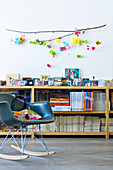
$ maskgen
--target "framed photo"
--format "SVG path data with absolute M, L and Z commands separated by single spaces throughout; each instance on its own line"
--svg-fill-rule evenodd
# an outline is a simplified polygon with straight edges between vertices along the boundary
M 20 85 L 21 81 L 23 80 L 20 79 L 12 79 L 11 81 L 11 85 L 16 85 L 16 86 Z
M 44 81 L 42 80 L 39 81 L 39 86 L 44 86 Z
M 34 86 L 39 86 L 39 81 L 41 80 L 38 78 L 33 78 Z
M 67 79 L 71 79 L 78 78 L 80 77 L 80 73 L 79 69 L 71 68 L 66 68 L 65 71 L 65 76 Z
M 54 84 L 53 78 L 48 78 L 48 86 L 53 86 Z
M 19 85 L 21 86 L 25 86 L 26 85 L 26 81 L 25 80 L 21 80 Z
M 42 81 L 48 80 L 49 77 L 50 79 L 50 75 L 40 75 L 40 80 L 44 80 Z
M 90 86 L 98 86 L 98 80 L 92 80 L 94 81 L 90 81 Z
M 6 84 L 7 86 L 11 86 L 12 84 L 12 80 L 15 79 L 20 79 L 20 74 L 7 74 L 6 77 Z
M 62 86 L 62 78 L 60 77 L 53 77 L 54 84 L 53 82 L 54 86 Z
M 72 79 L 67 79 L 67 86 L 72 86 Z
M 72 85 L 75 86 L 81 86 L 82 85 L 81 80 L 82 82 L 81 78 L 76 78 L 72 80 L 74 81 L 73 82 Z M 87 80 L 86 79 L 86 81 L 87 81 Z

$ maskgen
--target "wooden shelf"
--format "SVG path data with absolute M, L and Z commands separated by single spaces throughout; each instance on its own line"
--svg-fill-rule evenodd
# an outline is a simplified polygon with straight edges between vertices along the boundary
M 35 86 L 32 88 L 37 89 L 71 89 L 82 90 L 86 90 L 84 89 L 89 90 L 93 90 L 97 89 L 102 90 L 106 90 L 107 88 L 108 87 L 94 86 Z
M 110 114 L 113 114 L 113 111 L 109 111 Z
M 0 86 L 0 92 L 6 92 L 11 91 L 9 92 L 15 91 L 19 89 L 26 90 L 26 89 L 31 90 L 31 102 L 34 102 L 35 96 L 35 90 L 68 90 L 72 90 L 79 91 L 77 90 L 83 91 L 81 90 L 97 91 L 101 90 L 106 92 L 106 110 L 104 111 L 100 110 L 102 111 L 54 111 L 52 112 L 56 115 L 60 114 L 65 115 L 72 114 L 70 115 L 75 115 L 77 114 L 82 115 L 89 114 L 87 115 L 100 114 L 105 114 L 106 116 L 106 132 L 42 132 L 42 135 L 52 136 L 57 135 L 61 136 L 64 135 L 68 136 L 73 135 L 91 135 L 97 135 L 102 136 L 100 135 L 105 135 L 108 140 L 109 136 L 109 135 L 113 135 L 113 132 L 109 132 L 109 114 L 113 114 L 113 111 L 109 111 L 109 98 L 110 90 L 113 90 L 113 87 L 109 87 L 93 86 Z M 4 132 L 0 132 L 0 135 L 5 135 L 8 133 L 3 131 Z M 15 135 L 19 135 L 22 133 L 20 132 L 19 132 Z M 27 133 L 27 135 L 30 135 L 30 133 Z M 13 134 L 15 133 L 14 131 Z
M 0 135 L 7 135 L 8 132 L 6 130 L 5 132 L 3 131 L 4 132 L 0 131 Z M 21 135 L 21 132 L 19 132 L 15 135 Z M 31 133 L 27 132 L 27 135 L 31 135 Z M 12 132 L 13 136 L 16 132 Z M 23 135 L 25 134 L 24 132 Z M 9 135 L 11 135 L 10 133 Z
M 109 132 L 109 135 L 113 135 L 113 132 Z
M 85 114 L 105 114 L 107 112 L 105 111 L 53 111 L 54 114 L 82 114 L 80 115 Z
M 42 135 L 48 135 L 46 136 L 51 135 L 55 136 L 53 135 L 60 135 L 58 136 L 63 135 L 106 135 L 106 132 L 42 132 Z M 35 131 L 35 136 L 37 134 Z

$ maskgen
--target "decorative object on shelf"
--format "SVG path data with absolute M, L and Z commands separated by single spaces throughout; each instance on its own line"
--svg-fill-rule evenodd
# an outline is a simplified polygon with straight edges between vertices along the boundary
M 92 80 L 94 81 L 90 81 L 90 86 L 98 86 L 98 80 Z
M 83 86 L 90 86 L 90 80 L 83 80 Z
M 23 80 L 19 79 L 12 79 L 11 81 L 11 85 L 14 85 L 19 86 L 21 81 Z
M 54 81 L 53 78 L 48 78 L 48 86 L 53 86 L 54 85 Z
M 38 78 L 33 78 L 34 87 L 35 86 L 39 86 L 39 83 L 40 79 Z
M 72 79 L 68 79 L 67 77 L 67 86 L 72 86 Z
M 74 78 L 72 82 L 72 86 L 81 86 L 82 85 L 82 81 L 81 78 Z
M 11 80 L 14 79 L 20 79 L 20 74 L 7 74 L 6 77 L 6 84 L 7 86 L 11 86 Z
M 6 81 L 2 80 L 0 80 L 0 86 L 6 86 Z
M 105 80 L 101 79 L 99 79 L 98 82 L 98 86 L 105 86 Z
M 40 75 L 40 80 L 44 80 L 42 81 L 48 80 L 49 77 L 50 79 L 50 75 Z
M 113 86 L 113 80 L 105 80 L 105 86 Z
M 66 68 L 65 71 L 65 77 L 69 79 L 79 78 L 81 76 L 79 75 L 80 73 L 79 69 L 71 68 Z
M 60 77 L 53 77 L 53 85 L 56 86 L 62 86 L 62 78 Z

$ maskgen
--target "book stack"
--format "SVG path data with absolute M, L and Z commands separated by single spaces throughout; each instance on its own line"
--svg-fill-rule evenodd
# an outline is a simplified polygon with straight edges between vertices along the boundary
M 109 132 L 113 132 L 113 118 L 109 118 Z
M 85 92 L 81 91 L 83 92 L 70 92 L 70 102 L 71 110 L 74 111 L 92 111 L 93 109 L 93 92 Z
M 100 118 L 100 130 L 101 132 L 105 132 L 106 130 L 106 118 Z
M 84 130 L 83 131 L 84 127 L 84 116 L 56 116 L 56 131 L 59 132 L 83 132 Z
M 85 132 L 100 132 L 100 121 L 99 117 L 85 117 L 84 131 Z
M 93 111 L 93 94 L 95 93 L 91 92 L 84 92 L 84 111 Z
M 83 132 L 84 130 L 84 120 L 85 116 L 73 116 L 73 132 Z
M 56 130 L 56 122 L 52 122 L 52 123 L 45 124 L 41 124 L 40 127 L 41 132 L 55 132 Z
M 95 90 L 94 95 L 94 108 L 95 112 L 97 110 L 106 110 L 106 94 L 107 93 L 98 91 L 96 92 Z
M 68 105 L 70 105 L 69 100 L 69 98 L 50 98 L 50 105 L 52 106 L 52 110 L 55 111 L 70 111 L 71 109 L 72 108 Z
M 111 98 L 110 109 L 113 110 L 113 92 L 111 92 Z

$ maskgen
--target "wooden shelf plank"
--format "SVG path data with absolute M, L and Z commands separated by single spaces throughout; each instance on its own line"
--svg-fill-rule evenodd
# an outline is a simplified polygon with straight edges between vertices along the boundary
M 66 136 L 71 135 L 106 135 L 106 132 L 42 132 L 42 135 L 54 135 L 52 136 L 57 135 L 68 135 Z M 35 136 L 37 134 L 35 131 Z
M 109 132 L 109 135 L 113 135 L 113 132 Z
M 4 131 L 6 132 L 3 131 L 0 131 L 0 135 L 7 135 L 8 132 Z M 14 136 L 18 135 L 21 135 L 21 132 L 19 132 Z M 31 133 L 27 132 L 27 135 L 31 135 Z M 17 132 L 12 132 L 14 134 Z M 24 132 L 23 135 L 25 134 Z M 10 133 L 9 135 L 11 135 Z
M 105 111 L 53 111 L 54 114 L 82 114 L 80 115 L 85 114 L 105 114 L 107 112 Z
M 81 90 L 79 89 L 83 90 L 87 89 L 91 90 L 98 89 L 102 90 L 101 89 L 105 90 L 108 88 L 104 86 L 105 87 L 101 86 L 103 87 L 99 86 L 34 86 L 34 89 L 70 89 Z

